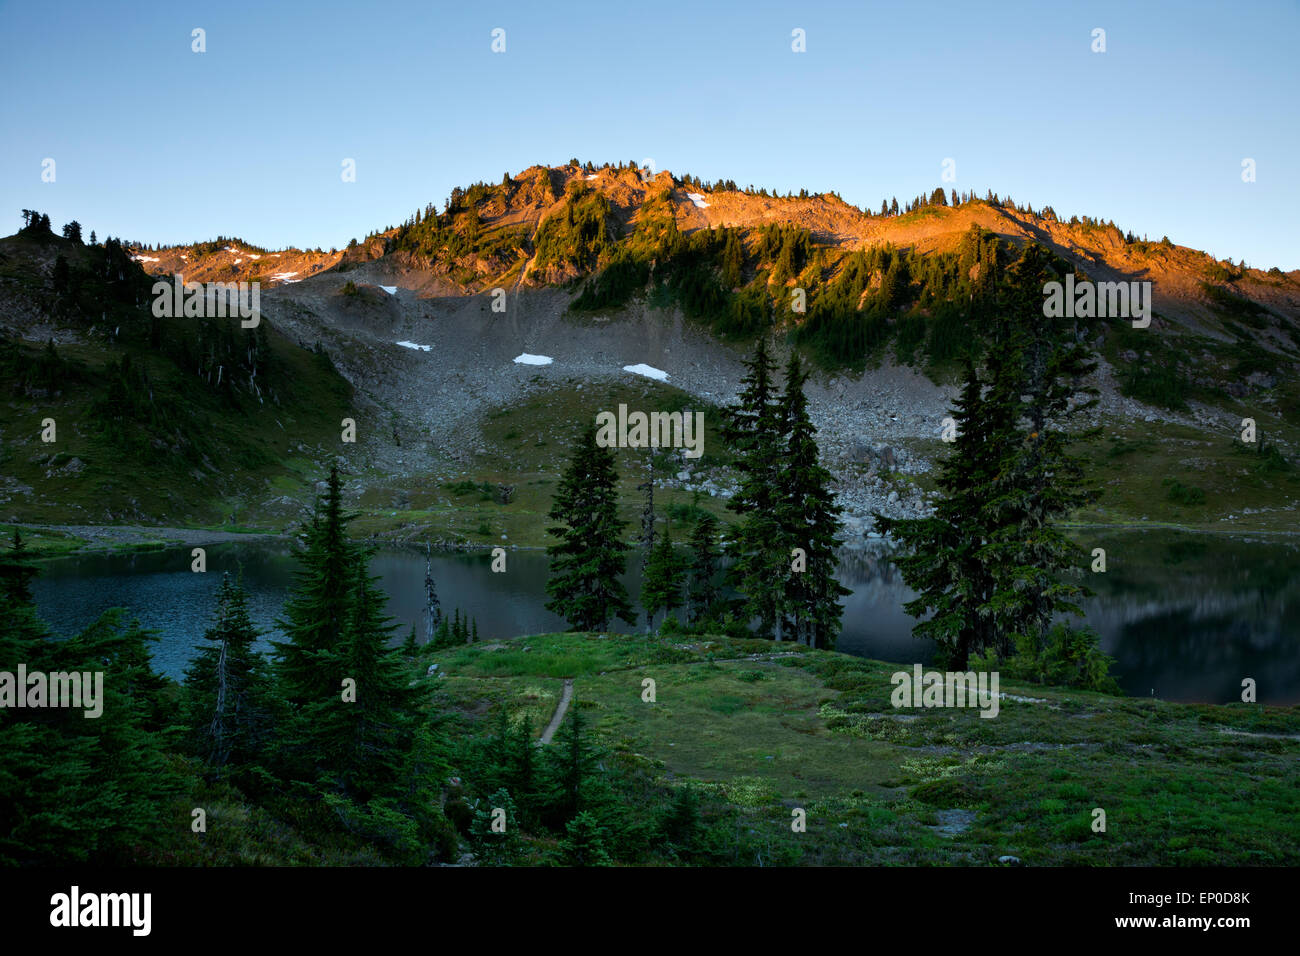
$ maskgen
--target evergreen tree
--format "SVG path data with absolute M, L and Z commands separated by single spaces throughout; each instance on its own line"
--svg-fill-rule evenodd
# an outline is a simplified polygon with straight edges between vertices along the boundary
M 689 540 L 691 560 L 686 576 L 686 608 L 689 622 L 693 625 L 699 624 L 708 616 L 719 600 L 720 592 L 716 580 L 720 564 L 717 539 L 717 520 L 710 512 L 702 512 L 696 522 Z
M 338 647 L 324 657 L 328 670 L 341 675 L 337 691 L 302 707 L 303 732 L 316 761 L 317 773 L 346 795 L 360 802 L 389 793 L 400 774 L 404 754 L 410 750 L 412 726 L 418 706 L 423 702 L 421 692 L 412 687 L 399 652 L 386 647 L 394 627 L 383 609 L 387 599 L 367 570 L 369 553 L 359 552 L 354 556 L 350 614 Z
M 1004 658 L 1023 640 L 1038 649 L 1053 619 L 1061 613 L 1083 614 L 1075 601 L 1091 593 L 1086 587 L 1063 580 L 1062 575 L 1083 565 L 1083 551 L 1061 532 L 1057 521 L 1096 499 L 1097 491 L 1086 479 L 1082 460 L 1069 449 L 1096 429 L 1073 435 L 1067 428 L 1082 413 L 1096 405 L 1096 390 L 1082 384 L 1096 366 L 1078 321 L 1042 321 L 1042 285 L 1060 277 L 1064 263 L 1055 269 L 1047 251 L 1030 243 L 1006 272 L 988 364 L 995 381 L 994 396 L 1013 410 L 1019 431 L 1018 440 L 1008 447 L 1005 464 L 993 482 L 989 503 L 994 532 L 988 552 L 1002 576 L 994 607 L 1003 625 L 998 651 Z
M 14 527 L 11 546 L 8 551 L 0 554 L 0 593 L 3 597 L 3 602 L 12 606 L 34 607 L 34 602 L 31 583 L 40 573 L 32 559 L 19 529 Z
M 213 623 L 202 637 L 211 644 L 202 648 L 188 667 L 185 680 L 185 720 L 191 749 L 219 772 L 227 767 L 240 769 L 259 761 L 271 735 L 274 715 L 269 667 L 253 646 L 262 634 L 252 623 L 242 582 L 232 583 L 228 574 L 224 574 L 218 589 Z
M 474 812 L 470 830 L 470 838 L 480 865 L 493 866 L 509 866 L 517 861 L 518 856 L 520 820 L 518 810 L 507 788 L 499 788 L 485 801 L 480 801 L 480 805 Z
M 565 865 L 574 867 L 603 866 L 613 865 L 607 850 L 607 831 L 594 814 L 580 811 L 566 826 L 566 836 L 561 846 L 562 858 Z
M 744 248 L 736 229 L 727 229 L 722 260 L 722 278 L 724 287 L 728 289 L 738 288 L 743 284 L 744 254 Z
M 964 386 L 953 415 L 960 429 L 951 454 L 940 464 L 938 482 L 943 495 L 932 518 L 890 519 L 877 515 L 878 527 L 900 540 L 904 551 L 895 562 L 918 597 L 904 606 L 914 617 L 933 616 L 914 627 L 914 634 L 937 640 L 951 669 L 965 669 L 970 655 L 991 652 L 1004 659 L 1020 647 L 1032 656 L 1041 650 L 1052 617 L 1061 612 L 1079 613 L 1074 600 L 1087 593 L 1084 587 L 1061 580 L 1065 571 L 1079 566 L 1080 552 L 1060 531 L 1055 521 L 1093 499 L 1095 493 L 1084 480 L 1082 462 L 1068 452 L 1078 437 L 1065 430 L 1075 411 L 1091 407 L 1092 401 L 1074 402 L 1090 392 L 1081 383 L 1093 364 L 1075 329 L 1056 329 L 1041 320 L 1041 289 L 1052 270 L 1043 250 L 1029 245 L 1010 269 L 987 356 L 984 379 L 968 360 Z
M 655 550 L 655 524 L 656 518 L 654 504 L 654 449 L 647 449 L 647 470 L 646 481 L 637 487 L 645 492 L 646 496 L 641 518 L 641 529 L 640 544 L 642 551 L 641 566 L 643 583 L 646 579 Z M 653 627 L 654 611 L 647 606 L 642 598 L 646 613 L 645 634 L 650 634 Z
M 695 786 L 688 782 L 675 791 L 672 802 L 664 815 L 660 828 L 663 837 L 669 845 L 683 855 L 690 856 L 696 848 L 702 828 L 699 794 Z
M 990 483 L 996 475 L 1012 424 L 1006 410 L 985 402 L 985 385 L 972 361 L 967 359 L 964 385 L 951 413 L 958 431 L 950 452 L 939 464 L 936 482 L 942 494 L 932 516 L 901 520 L 874 513 L 877 529 L 899 541 L 900 551 L 893 559 L 908 586 L 919 594 L 903 606 L 919 622 L 913 629 L 914 636 L 933 639 L 939 646 L 939 662 L 952 670 L 965 670 L 969 656 L 995 644 L 997 629 L 989 608 L 996 582 L 986 551 L 991 532 L 984 507 Z
M 673 548 L 670 529 L 666 529 L 662 538 L 655 548 L 644 574 L 641 595 L 641 602 L 646 612 L 648 621 L 652 623 L 655 616 L 661 610 L 668 614 L 682 606 L 683 562 Z
M 728 411 L 724 432 L 731 445 L 740 477 L 739 488 L 727 506 L 743 518 L 734 539 L 734 562 L 729 571 L 734 586 L 745 598 L 743 617 L 759 619 L 759 636 L 773 638 L 777 623 L 781 584 L 788 565 L 788 551 L 782 548 L 780 517 L 777 511 L 777 474 L 780 469 L 783 431 L 779 404 L 773 379 L 775 366 L 768 352 L 766 336 L 759 338 L 753 358 L 744 364 L 747 370 L 737 404 Z
M 412 686 L 399 650 L 386 647 L 394 627 L 384 611 L 386 598 L 367 569 L 370 555 L 349 542 L 344 532 L 351 517 L 342 512 L 340 480 L 332 468 L 326 494 L 307 525 L 297 584 L 287 601 L 281 627 L 289 640 L 276 643 L 275 675 L 279 692 L 291 707 L 280 749 L 280 773 L 309 786 L 309 793 L 332 795 L 331 803 L 345 818 L 354 813 L 365 827 L 394 812 L 391 807 L 367 808 L 367 800 L 388 795 L 401 785 L 407 755 L 412 752 L 412 724 L 424 695 Z
M 802 550 L 803 571 L 795 570 L 793 556 L 788 560 L 784 575 L 785 588 L 780 600 L 781 616 L 792 624 L 795 639 L 812 647 L 833 648 L 843 610 L 838 598 L 851 592 L 835 578 L 841 510 L 830 488 L 832 476 L 820 463 L 815 429 L 810 418 L 804 388 L 808 374 L 797 354 L 792 352 L 785 371 L 785 383 L 780 405 L 786 444 L 783 465 L 777 475 L 778 512 L 789 557 L 793 548 Z
M 303 543 L 296 555 L 301 568 L 296 572 L 296 585 L 285 605 L 283 619 L 277 623 L 288 640 L 274 642 L 276 675 L 281 694 L 295 707 L 338 695 L 342 674 L 330 669 L 327 655 L 338 650 L 350 610 L 350 599 L 353 593 L 355 553 L 346 536 L 346 527 L 353 517 L 342 511 L 341 484 L 336 468 L 332 466 L 324 499 L 319 501 L 303 536 Z
M 573 630 L 603 630 L 615 615 L 629 624 L 635 624 L 625 589 L 618 577 L 625 571 L 626 544 L 620 539 L 625 523 L 617 516 L 617 476 L 612 449 L 598 447 L 594 422 L 586 427 L 559 485 L 549 517 L 561 524 L 547 530 L 561 540 L 546 550 L 551 559 L 547 609 L 567 619 Z
M 600 766 L 602 754 L 588 739 L 586 718 L 576 698 L 571 703 L 568 718 L 562 726 L 552 747 L 547 748 L 547 775 L 549 796 L 544 805 L 544 817 L 553 824 L 560 823 L 585 810 L 599 813 L 608 806 L 610 799 L 609 789 Z

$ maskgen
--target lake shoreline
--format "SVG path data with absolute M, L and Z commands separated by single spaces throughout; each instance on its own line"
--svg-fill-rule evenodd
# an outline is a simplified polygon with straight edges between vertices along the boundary
M 22 532 L 33 557 L 44 559 L 80 554 L 158 550 L 167 547 L 194 547 L 241 542 L 282 540 L 289 543 L 297 537 L 293 532 L 258 529 L 226 529 L 203 527 L 125 525 L 51 525 L 12 523 L 5 528 L 16 527 Z M 1228 530 L 1161 523 L 1063 523 L 1060 528 L 1072 537 L 1084 532 L 1174 532 L 1243 540 L 1262 537 L 1277 540 L 1300 539 L 1300 530 Z M 537 544 L 461 542 L 450 546 L 441 542 L 432 549 L 441 553 L 491 552 L 494 548 L 504 547 L 511 551 L 544 551 L 546 546 Z M 423 552 L 422 543 L 398 534 L 378 533 L 357 539 L 369 544 Z M 868 549 L 894 544 L 891 538 L 871 533 L 843 541 L 841 547 L 852 550 Z

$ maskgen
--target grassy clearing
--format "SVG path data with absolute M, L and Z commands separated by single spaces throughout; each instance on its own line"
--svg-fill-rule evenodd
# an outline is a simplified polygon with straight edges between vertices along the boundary
M 1108 425 L 1085 450 L 1094 477 L 1104 493 L 1096 505 L 1077 514 L 1076 521 L 1089 524 L 1169 526 L 1234 533 L 1265 531 L 1300 532 L 1300 463 L 1283 454 L 1280 462 L 1261 445 L 1243 445 L 1238 430 L 1226 428 L 1220 435 L 1176 424 L 1131 422 Z M 1285 436 L 1289 444 L 1295 443 L 1292 431 L 1280 418 L 1259 411 L 1255 415 L 1261 436 Z
M 894 710 L 889 677 L 900 666 L 758 641 L 693 640 L 674 643 L 628 636 L 564 634 L 521 638 L 505 646 L 479 645 L 439 652 L 441 700 L 473 733 L 495 705 L 529 717 L 539 730 L 552 713 L 564 677 L 575 678 L 575 701 L 615 760 L 668 791 L 688 780 L 741 813 L 778 862 L 870 864 L 994 863 L 1005 854 L 1040 865 L 1295 865 L 1300 859 L 1300 707 L 1182 705 L 1006 682 L 999 690 L 1039 702 L 1003 699 L 998 717 L 985 720 L 976 709 Z M 808 810 L 808 833 L 792 834 L 789 823 L 795 806 Z M 1094 807 L 1106 811 L 1106 833 L 1092 832 Z M 642 701 L 644 678 L 655 680 L 656 703 Z
M 7 547 L 11 542 L 16 527 L 22 533 L 24 544 L 32 555 L 40 557 L 57 557 L 75 552 L 86 545 L 86 541 L 72 534 L 50 530 L 29 528 L 21 525 L 0 524 L 0 546 Z

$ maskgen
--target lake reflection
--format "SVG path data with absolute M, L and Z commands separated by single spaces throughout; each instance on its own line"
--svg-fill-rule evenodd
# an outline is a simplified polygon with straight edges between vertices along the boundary
M 1107 532 L 1080 543 L 1107 548 L 1108 572 L 1086 576 L 1097 595 L 1085 602 L 1086 621 L 1100 633 L 1104 650 L 1117 658 L 1116 673 L 1127 693 L 1183 701 L 1224 702 L 1239 700 L 1242 678 L 1255 678 L 1261 703 L 1292 704 L 1300 701 L 1300 567 L 1295 544 L 1268 540 L 1249 541 L 1199 535 Z M 274 623 L 293 580 L 294 563 L 286 543 L 251 542 L 208 547 L 208 573 L 191 573 L 189 550 L 77 556 L 45 562 L 34 588 L 39 609 L 59 634 L 75 633 L 108 607 L 122 606 L 162 636 L 154 651 L 157 668 L 179 679 L 211 617 L 214 591 L 222 572 L 242 570 L 254 621 L 278 638 Z M 510 551 L 505 574 L 492 572 L 488 554 L 434 554 L 432 561 L 438 595 L 446 614 L 459 607 L 477 620 L 481 640 L 564 629 L 564 622 L 544 608 L 548 559 L 538 551 Z M 849 588 L 838 649 L 847 653 L 902 663 L 930 661 L 932 646 L 911 636 L 913 622 L 901 605 L 913 596 L 888 558 L 888 549 L 879 545 L 843 551 L 839 578 Z M 412 551 L 379 551 L 370 566 L 391 598 L 388 607 L 402 637 L 413 624 L 423 634 L 425 555 Z M 623 581 L 634 596 L 639 588 L 638 560 Z

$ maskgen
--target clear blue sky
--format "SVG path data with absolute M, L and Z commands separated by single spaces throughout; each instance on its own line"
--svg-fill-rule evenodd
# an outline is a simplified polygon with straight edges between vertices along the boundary
M 0 4 L 0 233 L 17 229 L 21 207 L 45 210 L 57 226 L 74 217 L 103 235 L 167 244 L 233 234 L 264 246 L 338 246 L 446 198 L 452 188 L 542 163 L 654 159 L 657 168 L 785 190 L 835 190 L 854 204 L 877 207 L 884 196 L 910 197 L 939 185 L 943 158 L 956 160 L 956 188 L 1010 194 L 1020 202 L 1113 220 L 1121 227 L 1264 267 L 1300 268 L 1300 51 L 1300 7 L 1295 0 L 1248 2 L 836 3 L 547 3 L 46 2 Z M 207 53 L 190 52 L 194 27 L 206 29 Z M 356 159 L 357 182 L 340 181 L 342 159 Z M 791 30 L 806 30 L 807 53 L 791 52 Z M 494 27 L 506 29 L 506 53 L 489 50 Z M 1107 53 L 1091 52 L 1094 27 L 1106 29 Z M 1257 182 L 1241 182 L 1241 160 L 1257 161 Z M 56 183 L 41 183 L 41 162 L 56 159 Z

